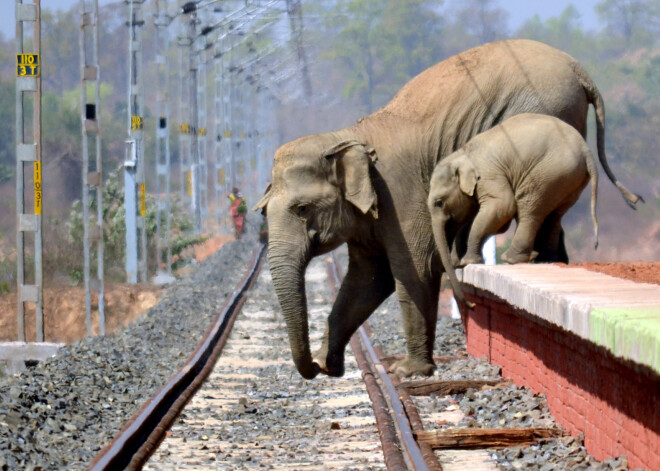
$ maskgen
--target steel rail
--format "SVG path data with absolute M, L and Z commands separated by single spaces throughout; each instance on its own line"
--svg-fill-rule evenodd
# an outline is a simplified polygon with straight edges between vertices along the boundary
M 375 351 L 364 327 L 360 326 L 351 339 L 351 345 L 358 363 L 364 363 L 361 359 L 365 357 L 369 364 L 366 372 L 362 365 L 363 375 L 371 398 L 381 396 L 386 400 L 389 411 L 390 421 L 379 420 L 379 431 L 388 470 L 393 469 L 406 469 L 409 465 L 413 470 L 424 471 L 439 468 L 437 460 L 429 466 L 413 434 L 411 425 L 398 392 Z M 383 440 L 383 434 L 380 430 L 380 424 L 390 422 L 396 427 L 401 447 L 397 447 L 391 440 Z M 330 268 L 335 287 L 340 286 L 342 278 L 334 254 L 332 254 Z M 382 414 L 383 406 L 378 398 L 378 403 L 374 402 L 374 410 L 377 417 Z M 383 385 L 382 389 L 375 381 L 374 369 Z M 373 385 L 369 383 L 376 383 L 377 392 L 372 392 Z M 374 382 L 369 379 L 370 375 Z M 397 454 L 400 456 L 391 456 Z
M 398 393 L 399 398 L 402 402 L 411 425 L 414 435 L 417 436 L 422 432 L 426 432 L 424 426 L 418 411 L 411 397 L 406 388 L 400 388 L 401 381 L 394 374 L 391 378 Z M 427 443 L 417 443 L 430 471 L 442 471 L 442 466 L 432 447 Z M 374 346 L 374 350 L 387 369 L 389 369 L 389 363 L 379 346 Z M 363 327 L 367 335 L 371 338 L 372 332 L 369 324 L 365 322 Z
M 180 370 L 132 416 L 120 432 L 96 457 L 87 469 L 89 471 L 139 470 L 158 447 L 170 426 L 210 373 L 226 342 L 237 314 L 246 298 L 246 293 L 254 283 L 259 272 L 266 246 L 262 243 L 256 252 L 247 272 L 220 313 L 215 316 L 210 326 L 194 351 Z

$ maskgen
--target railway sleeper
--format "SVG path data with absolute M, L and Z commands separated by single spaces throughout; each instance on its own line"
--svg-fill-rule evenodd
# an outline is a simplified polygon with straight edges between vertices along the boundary
M 406 381 L 399 384 L 396 388 L 404 389 L 412 396 L 425 396 L 434 393 L 445 395 L 463 394 L 469 389 L 480 389 L 484 387 L 496 387 L 505 386 L 511 384 L 509 381 L 499 378 L 495 379 L 478 379 L 456 380 L 418 380 Z
M 534 427 L 530 428 L 460 428 L 420 432 L 416 433 L 417 442 L 427 444 L 435 450 L 440 449 L 470 449 L 503 448 L 518 446 L 529 446 L 543 439 L 556 438 L 570 435 L 566 430 L 556 427 Z

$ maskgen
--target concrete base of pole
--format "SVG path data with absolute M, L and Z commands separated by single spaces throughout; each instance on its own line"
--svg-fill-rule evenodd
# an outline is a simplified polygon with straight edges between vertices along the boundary
M 157 274 L 152 279 L 152 284 L 156 286 L 161 286 L 166 285 L 172 283 L 176 281 L 176 278 L 166 272 L 160 272 Z
M 26 362 L 38 361 L 42 361 L 54 356 L 60 348 L 64 346 L 64 343 L 58 343 L 40 342 L 36 343 L 16 342 L 0 342 L 0 367 L 4 367 L 5 374 L 12 374 L 17 373 L 26 369 Z

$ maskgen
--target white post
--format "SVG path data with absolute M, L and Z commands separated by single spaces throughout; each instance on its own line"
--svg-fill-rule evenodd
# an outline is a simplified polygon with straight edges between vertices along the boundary
M 482 248 L 482 255 L 484 259 L 486 265 L 496 265 L 496 245 L 495 236 L 491 236 L 486 239 Z M 460 319 L 460 313 L 455 298 L 452 298 L 451 303 L 451 317 L 454 319 Z

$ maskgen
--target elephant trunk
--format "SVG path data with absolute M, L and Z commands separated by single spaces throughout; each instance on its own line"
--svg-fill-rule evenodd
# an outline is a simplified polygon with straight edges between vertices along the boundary
M 269 243 L 269 261 L 273 282 L 286 324 L 293 359 L 297 369 L 302 376 L 307 379 L 313 379 L 320 371 L 319 365 L 313 363 L 310 348 L 308 317 L 304 273 L 310 257 L 302 247 L 307 244 L 278 243 L 272 239 Z
M 433 226 L 434 235 L 438 248 L 442 263 L 450 281 L 455 298 L 462 303 L 473 309 L 476 305 L 466 300 L 464 293 L 456 275 L 452 262 L 446 234 L 446 224 L 442 224 Z

